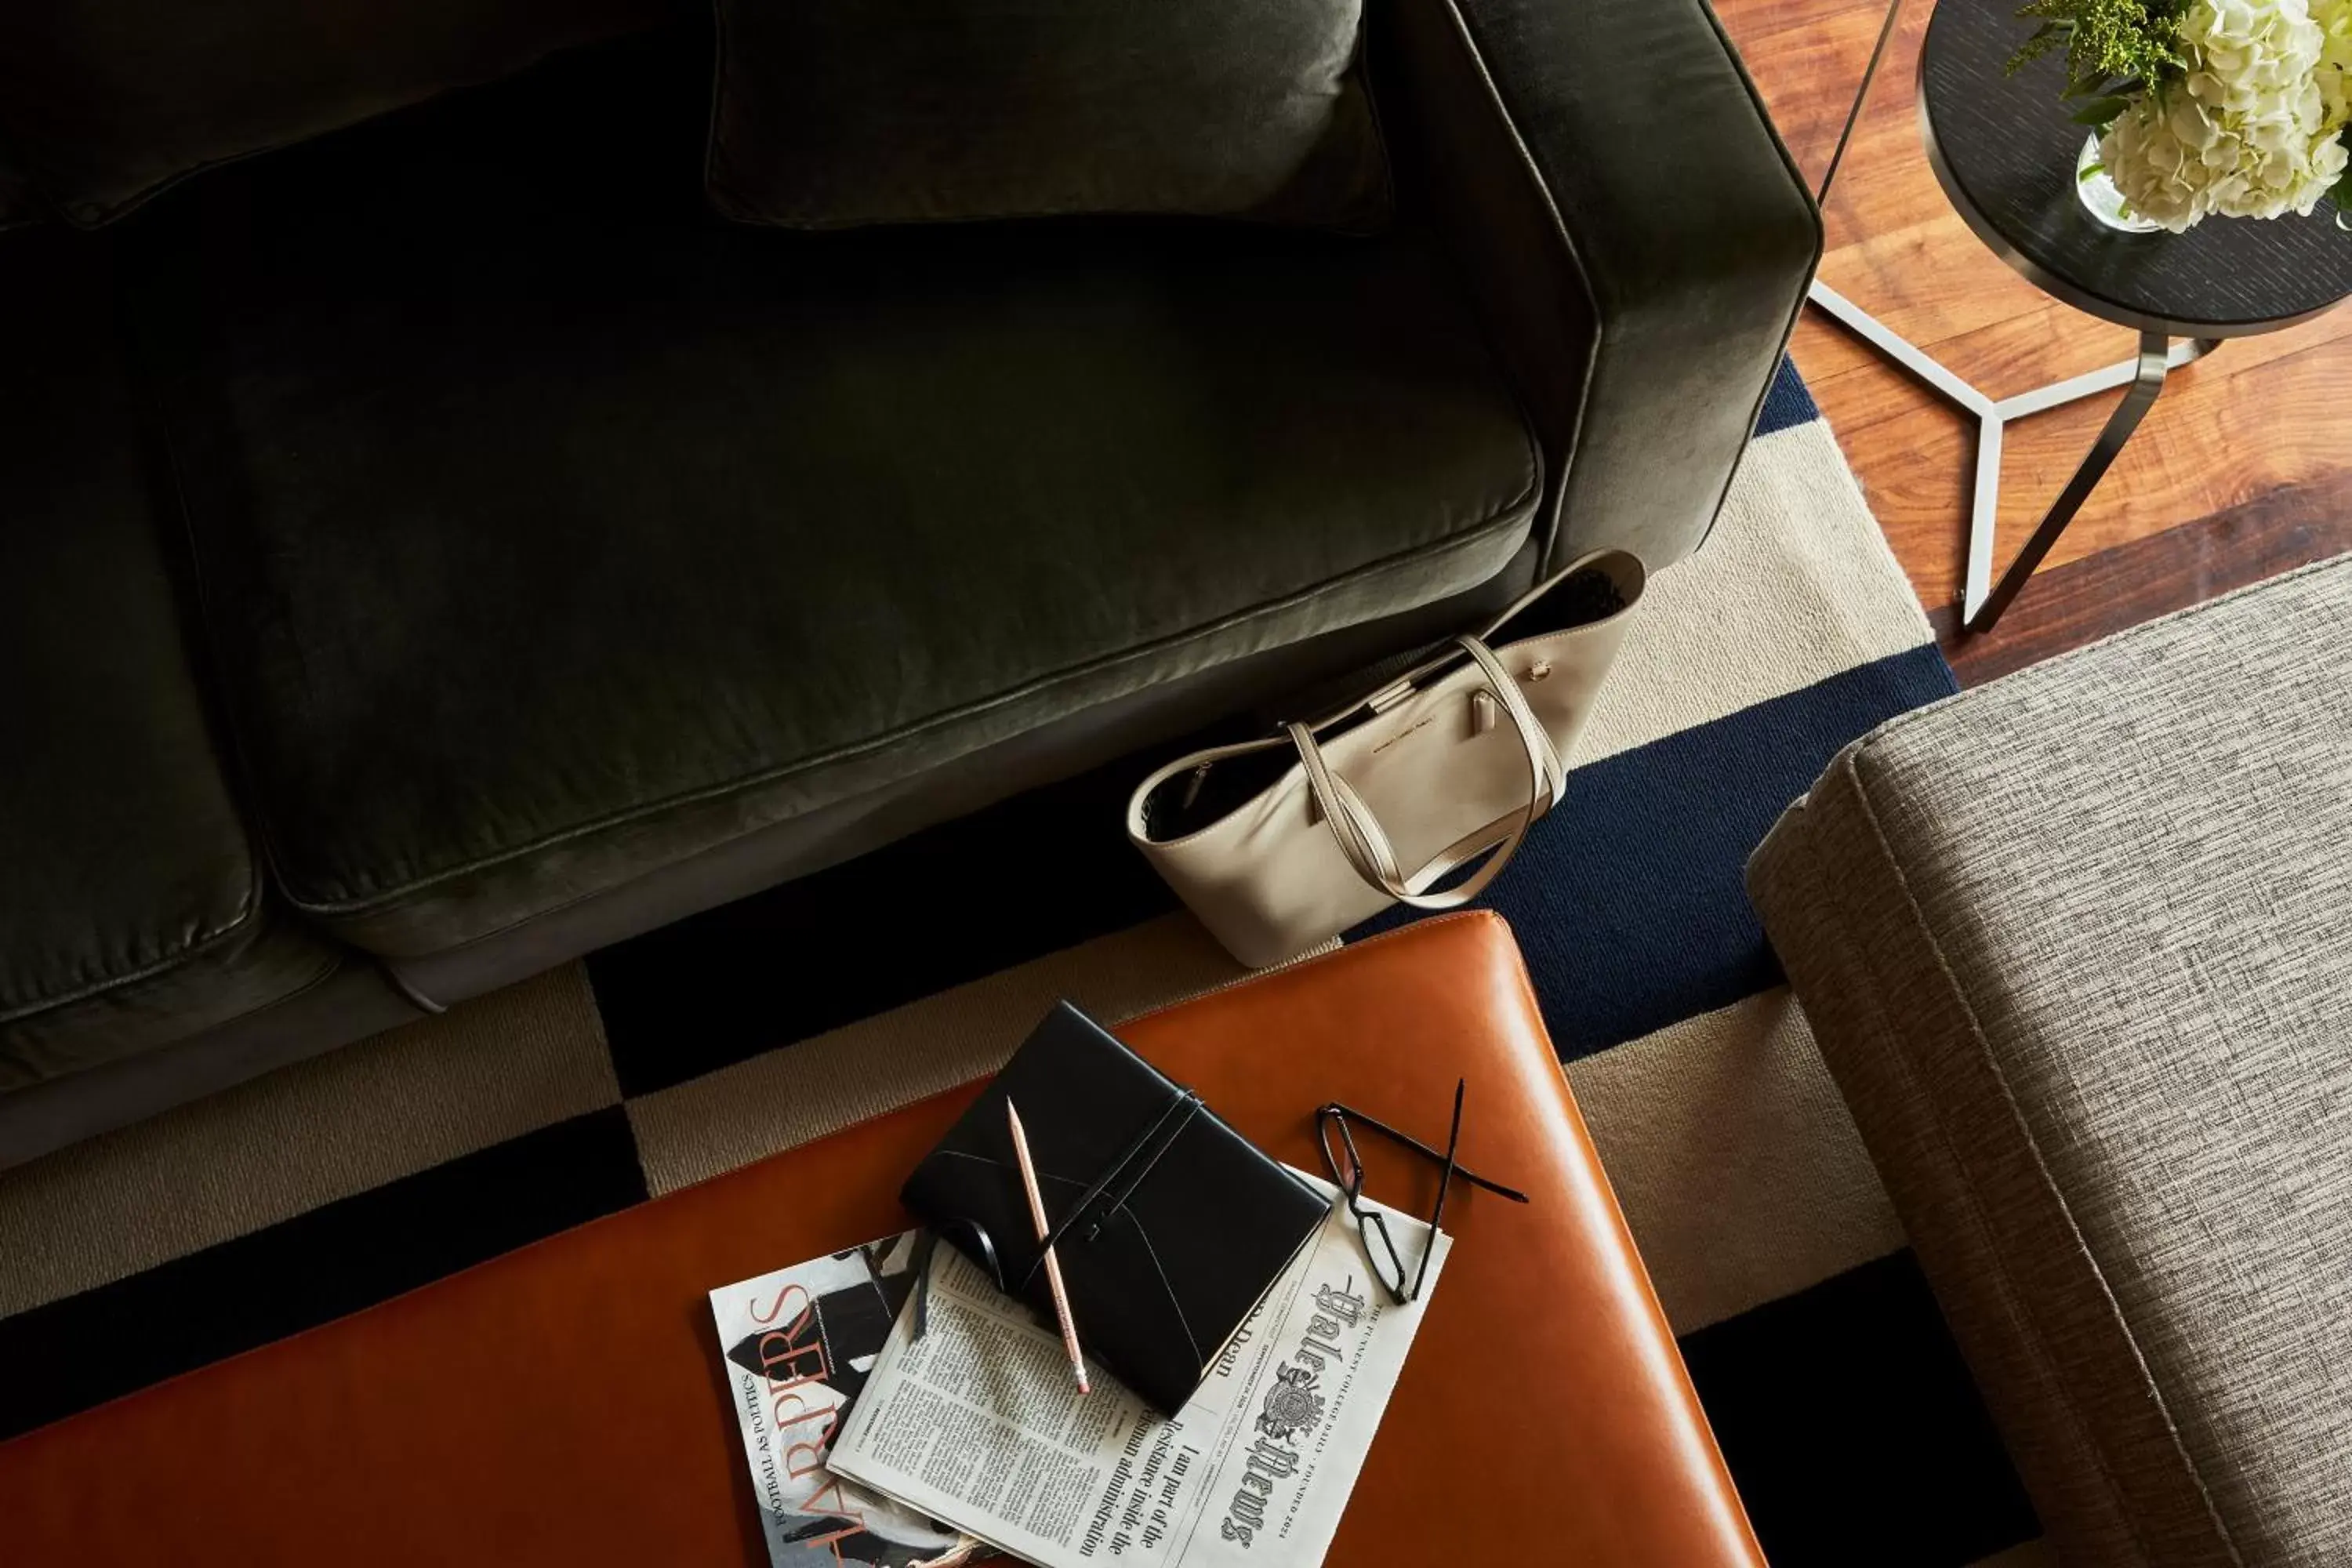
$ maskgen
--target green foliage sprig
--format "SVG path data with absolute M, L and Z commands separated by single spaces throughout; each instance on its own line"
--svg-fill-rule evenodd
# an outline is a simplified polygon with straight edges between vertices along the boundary
M 2016 14 L 2041 24 L 2006 65 L 2010 74 L 2063 47 L 2066 55 L 2068 100 L 2084 100 L 2072 117 L 2087 125 L 2103 128 L 2124 110 L 2128 96 L 2178 78 L 2186 72 L 2186 61 L 2179 47 L 2179 26 L 2187 0 L 2032 0 Z

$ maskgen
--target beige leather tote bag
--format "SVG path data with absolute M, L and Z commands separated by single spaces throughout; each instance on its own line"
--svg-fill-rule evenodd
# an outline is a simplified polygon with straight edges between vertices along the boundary
M 1481 637 L 1461 636 L 1437 656 L 1346 709 L 1313 723 L 1288 722 L 1281 734 L 1194 752 L 1152 773 L 1130 797 L 1129 837 L 1236 960 L 1259 967 L 1297 956 L 1399 900 L 1429 910 L 1461 906 L 1500 873 L 1534 824 L 1561 795 L 1568 756 L 1598 694 L 1645 580 L 1637 558 L 1612 550 L 1585 556 L 1519 600 Z M 1432 892 L 1433 885 L 1490 849 L 1486 861 L 1453 887 Z

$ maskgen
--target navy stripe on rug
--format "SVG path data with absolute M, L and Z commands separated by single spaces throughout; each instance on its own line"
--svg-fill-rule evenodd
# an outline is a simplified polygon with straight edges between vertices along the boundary
M 1914 1568 L 1960 1568 L 2039 1535 L 2039 1521 L 1914 1258 L 1906 1248 L 1680 1339 L 1683 1356 L 1769 1561 L 1778 1568 L 1878 1563 Z
M 1755 436 L 1761 437 L 1819 419 L 1820 412 L 1801 375 L 1790 360 L 1783 357 L 1759 412 Z
M 613 1106 L 543 1128 L 89 1290 L 0 1321 L 0 1441 L 119 1396 L 347 1315 L 579 1224 L 644 1202 L 648 1196 L 625 1110 Z
M 1739 1000 L 1781 982 L 1781 974 L 1743 889 L 1744 863 L 1788 804 L 1804 793 L 1837 751 L 1880 722 L 1957 689 L 1948 665 L 1929 644 L 1573 771 L 1561 804 L 1536 826 L 1513 863 L 1475 902 L 1508 919 L 1527 962 L 1549 1032 L 1564 1060 L 1591 1054 Z M 1411 922 L 1420 912 L 1396 908 L 1349 933 L 1350 941 Z

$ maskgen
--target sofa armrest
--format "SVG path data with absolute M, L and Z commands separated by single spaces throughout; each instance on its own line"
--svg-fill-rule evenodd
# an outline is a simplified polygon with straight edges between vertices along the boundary
M 1631 549 L 1654 569 L 1694 551 L 1708 531 L 1770 384 L 1822 247 L 1820 216 L 1705 0 L 1374 0 L 1372 52 L 1406 199 L 1428 207 L 1462 269 L 1546 449 L 1549 566 L 1601 545 Z

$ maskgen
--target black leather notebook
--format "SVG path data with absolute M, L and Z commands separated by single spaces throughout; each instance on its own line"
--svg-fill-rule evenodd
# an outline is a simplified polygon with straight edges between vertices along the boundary
M 1086 1354 L 1164 1413 L 1173 1415 L 1191 1396 L 1224 1345 L 1327 1216 L 1327 1198 L 1254 1146 L 1177 1085 L 1065 1002 L 1034 1030 L 997 1078 L 908 1179 L 901 1193 L 907 1206 L 1052 1321 L 1055 1312 L 1003 1109 L 1009 1094 L 1024 1123 L 1077 1332 Z

